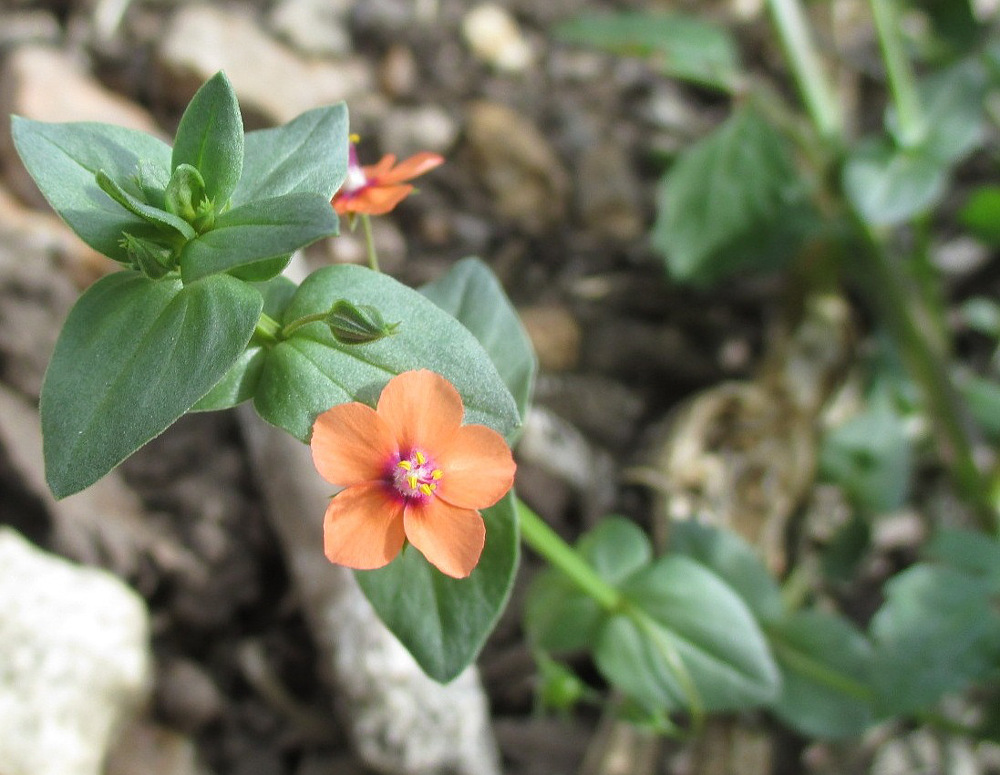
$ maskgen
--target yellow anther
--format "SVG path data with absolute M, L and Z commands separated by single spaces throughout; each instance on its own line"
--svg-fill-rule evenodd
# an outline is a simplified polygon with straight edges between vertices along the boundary
M 431 478 L 435 480 L 440 480 L 443 475 L 442 469 L 434 469 L 431 474 Z
M 417 484 L 418 478 L 416 474 L 411 474 L 406 477 L 410 489 L 417 489 Z
M 407 460 L 399 460 L 398 467 L 408 471 L 412 469 L 412 464 Z
M 417 451 L 414 456 L 418 464 L 422 465 L 426 463 L 426 458 L 421 451 Z
M 428 496 L 432 494 L 433 490 L 435 489 L 434 486 L 426 483 L 420 485 L 419 489 L 421 493 Z
M 351 133 L 349 136 L 349 140 L 355 144 L 359 143 L 361 139 L 359 134 L 355 133 Z

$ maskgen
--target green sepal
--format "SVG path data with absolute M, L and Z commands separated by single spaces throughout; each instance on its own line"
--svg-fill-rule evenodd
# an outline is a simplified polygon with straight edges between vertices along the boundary
M 394 334 L 400 322 L 387 323 L 377 307 L 368 304 L 356 305 L 345 299 L 339 299 L 333 305 L 325 320 L 335 338 L 340 344 L 351 345 L 367 344 Z
M 41 416 L 47 481 L 57 499 L 85 489 L 174 422 L 223 377 L 244 350 L 259 318 L 262 302 L 260 294 L 251 287 L 224 274 L 185 286 L 177 279 L 152 280 L 136 272 L 126 271 L 104 277 L 89 288 L 72 308 L 59 337 L 41 391 Z

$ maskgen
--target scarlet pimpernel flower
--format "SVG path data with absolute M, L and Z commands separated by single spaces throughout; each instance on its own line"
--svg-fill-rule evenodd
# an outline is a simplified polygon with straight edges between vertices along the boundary
M 427 370 L 407 371 L 389 380 L 374 409 L 357 401 L 335 406 L 320 415 L 314 423 L 311 446 L 315 467 L 328 482 L 346 488 L 332 498 L 324 519 L 324 550 L 329 561 L 355 569 L 375 569 L 390 563 L 408 541 L 443 573 L 459 579 L 469 575 L 478 562 L 485 543 L 485 523 L 478 510 L 496 504 L 512 486 L 516 467 L 510 449 L 500 434 L 480 424 L 461 425 L 464 409 L 459 392 L 444 377 Z
M 350 141 L 347 175 L 341 189 L 333 196 L 332 205 L 339 215 L 357 214 L 380 215 L 387 213 L 414 190 L 414 186 L 406 182 L 435 168 L 444 162 L 444 157 L 430 152 L 417 153 L 396 165 L 396 155 L 387 154 L 375 165 L 361 166 L 358 159 L 355 143 Z

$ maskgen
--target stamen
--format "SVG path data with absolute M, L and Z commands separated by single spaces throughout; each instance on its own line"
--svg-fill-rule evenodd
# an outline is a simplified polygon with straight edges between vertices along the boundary
M 442 469 L 434 469 L 431 474 L 431 478 L 434 480 L 438 480 L 442 478 L 443 474 Z
M 410 489 L 417 489 L 417 484 L 418 478 L 416 474 L 411 474 L 406 477 L 407 481 L 409 485 Z
M 407 460 L 401 460 L 397 463 L 398 467 L 408 471 L 412 469 L 412 464 Z
M 432 494 L 434 487 L 431 485 L 426 483 L 422 483 L 419 488 L 420 492 L 428 496 Z
M 426 458 L 421 451 L 416 451 L 414 456 L 416 461 L 419 465 L 424 465 L 426 462 Z

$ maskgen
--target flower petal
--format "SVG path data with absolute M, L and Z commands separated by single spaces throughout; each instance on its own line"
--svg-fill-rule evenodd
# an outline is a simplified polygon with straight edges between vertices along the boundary
M 385 154 L 375 165 L 366 165 L 362 167 L 364 174 L 368 181 L 377 184 L 379 179 L 390 173 L 396 161 L 396 156 L 393 154 Z
M 510 448 L 499 433 L 483 425 L 467 425 L 459 428 L 444 447 L 435 451 L 434 464 L 444 472 L 435 495 L 455 506 L 478 509 L 494 505 L 513 485 L 516 467 Z
M 382 392 L 377 405 L 377 411 L 391 429 L 403 455 L 408 455 L 415 449 L 419 449 L 433 459 L 439 451 L 445 449 L 452 436 L 459 428 L 464 411 L 461 398 L 457 390 L 443 377 L 428 370 L 407 371 L 391 379 Z
M 422 504 L 411 502 L 405 508 L 403 520 L 406 537 L 429 561 L 443 573 L 456 578 L 466 578 L 478 563 L 485 543 L 485 523 L 477 511 L 455 507 L 439 499 L 432 497 Z
M 394 185 L 390 186 L 370 185 L 350 200 L 349 208 L 351 211 L 373 215 L 382 215 L 389 212 L 412 192 L 413 185 Z
M 389 488 L 381 483 L 364 483 L 347 488 L 332 499 L 326 511 L 324 522 L 324 548 L 327 558 L 333 563 L 356 569 L 371 569 L 383 567 L 393 560 L 402 548 L 405 538 L 403 516 L 404 500 L 394 496 Z
M 333 485 L 349 486 L 363 482 L 382 479 L 398 459 L 398 449 L 393 433 L 385 421 L 371 408 L 356 401 L 335 406 L 319 415 L 314 424 L 310 443 L 314 464 L 321 475 Z
M 441 155 L 430 152 L 420 152 L 408 158 L 389 170 L 380 172 L 378 179 L 379 185 L 400 183 L 421 175 L 435 168 L 443 163 L 444 159 Z

